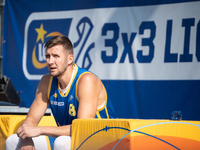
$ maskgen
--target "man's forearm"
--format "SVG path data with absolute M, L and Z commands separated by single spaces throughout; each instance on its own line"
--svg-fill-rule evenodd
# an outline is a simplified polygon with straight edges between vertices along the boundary
M 42 126 L 38 127 L 39 129 L 40 127 L 41 135 L 51 136 L 52 137 L 56 137 L 64 135 L 67 136 L 71 136 L 71 125 L 67 125 L 63 126 L 56 127 L 48 126 Z
M 35 128 L 38 124 L 36 121 L 29 118 L 26 118 L 21 125 L 22 126 L 24 124 L 31 126 L 35 126 Z

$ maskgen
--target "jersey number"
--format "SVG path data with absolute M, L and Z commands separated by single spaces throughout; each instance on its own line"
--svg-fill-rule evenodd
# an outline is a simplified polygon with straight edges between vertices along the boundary
M 76 114 L 75 106 L 72 104 L 70 104 L 69 107 L 69 115 L 73 116 L 77 115 Z

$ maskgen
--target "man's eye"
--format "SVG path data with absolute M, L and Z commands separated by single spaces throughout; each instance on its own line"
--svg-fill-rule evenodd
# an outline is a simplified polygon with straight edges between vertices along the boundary
M 45 55 L 46 59 L 50 57 L 49 55 Z

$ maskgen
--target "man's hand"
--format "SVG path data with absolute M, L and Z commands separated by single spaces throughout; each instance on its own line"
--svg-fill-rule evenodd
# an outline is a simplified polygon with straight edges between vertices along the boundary
M 23 140 L 27 139 L 25 138 L 35 137 L 41 135 L 41 129 L 38 127 L 28 125 L 24 124 L 17 130 L 17 135 Z

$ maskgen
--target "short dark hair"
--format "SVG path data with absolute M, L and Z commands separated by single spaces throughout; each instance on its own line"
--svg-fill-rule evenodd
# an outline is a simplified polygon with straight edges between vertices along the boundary
M 62 45 L 64 49 L 65 49 L 70 53 L 68 54 L 73 54 L 73 46 L 69 38 L 63 35 L 58 35 L 60 36 L 56 36 L 47 41 L 44 47 L 47 49 L 57 45 Z

